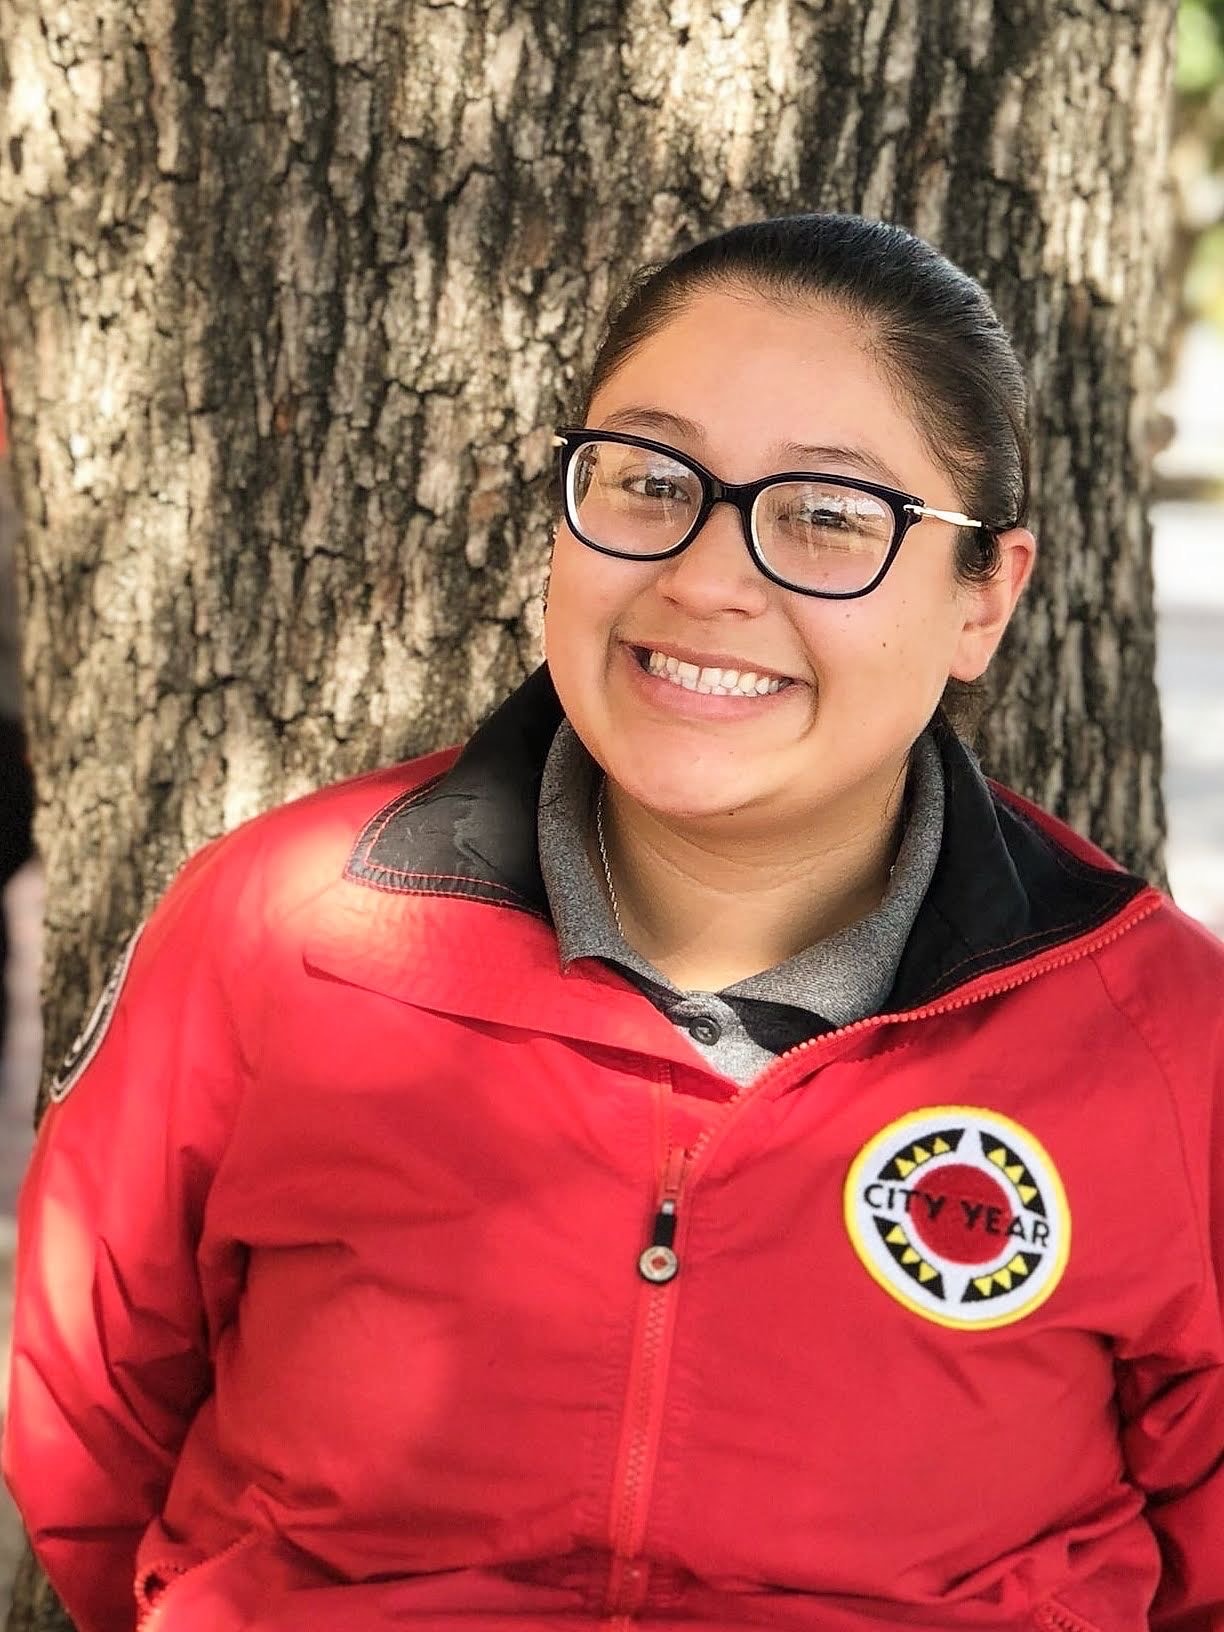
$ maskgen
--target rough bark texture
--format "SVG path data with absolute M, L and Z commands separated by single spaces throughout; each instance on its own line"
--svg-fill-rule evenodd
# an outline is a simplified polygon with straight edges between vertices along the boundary
M 1142 872 L 1160 871 L 1162 807 L 1146 501 L 1157 343 L 1166 319 L 1166 145 L 1174 0 L 628 0 L 456 0 L 4 0 L 0 18 L 0 342 L 25 530 L 24 596 L 30 724 L 44 801 L 39 832 L 50 875 L 47 1052 L 61 1054 L 115 948 L 188 850 L 261 808 L 328 779 L 462 735 L 536 661 L 549 522 L 549 433 L 589 358 L 607 300 L 632 265 L 721 225 L 805 207 L 850 208 L 911 223 L 987 284 L 1032 368 L 1041 573 L 1004 654 L 983 748 L 990 768 L 1061 812 Z M 9 1627 L 60 1625 L 28 1571 Z

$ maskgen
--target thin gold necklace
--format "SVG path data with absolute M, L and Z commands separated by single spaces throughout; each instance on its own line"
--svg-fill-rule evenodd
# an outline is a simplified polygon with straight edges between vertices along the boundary
M 619 910 L 617 895 L 611 871 L 605 839 L 603 819 L 604 800 L 607 786 L 606 775 L 601 782 L 596 805 L 596 825 L 598 846 L 604 872 L 608 894 L 617 930 L 624 940 L 625 934 Z

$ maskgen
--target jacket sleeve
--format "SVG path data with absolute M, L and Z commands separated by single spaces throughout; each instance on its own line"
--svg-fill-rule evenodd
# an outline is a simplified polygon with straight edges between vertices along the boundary
M 216 928 L 215 876 L 225 871 L 224 840 L 190 862 L 129 950 L 55 1083 L 20 1199 L 12 1367 L 2 1464 L 38 1558 L 81 1632 L 124 1632 L 135 1624 L 134 1563 L 140 1535 L 161 1508 L 179 1447 L 197 1407 L 210 1388 L 210 1338 L 224 1315 L 224 1274 L 211 1276 L 211 1307 L 197 1262 L 204 1207 L 237 1099 L 238 1057 L 218 964 L 227 937 Z
M 1199 1014 L 1189 992 L 1202 981 L 1188 981 L 1186 1009 L 1168 1009 L 1148 1032 L 1179 1109 L 1194 1231 L 1200 1243 L 1201 1278 L 1198 1294 L 1162 1350 L 1118 1368 L 1122 1440 L 1132 1478 L 1147 1495 L 1147 1516 L 1156 1534 L 1163 1561 L 1161 1582 L 1151 1614 L 1152 1632 L 1224 1632 L 1224 956 L 1217 947 L 1206 1004 Z M 1206 1052 L 1194 1045 L 1205 1034 L 1213 1039 Z M 1180 1044 L 1169 1028 L 1182 1025 Z

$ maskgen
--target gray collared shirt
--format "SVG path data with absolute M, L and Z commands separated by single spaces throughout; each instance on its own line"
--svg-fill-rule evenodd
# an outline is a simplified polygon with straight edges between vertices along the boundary
M 691 1037 L 696 1048 L 715 1069 L 740 1083 L 748 1082 L 780 1053 L 811 1037 L 878 1012 L 890 992 L 907 941 L 935 868 L 943 835 L 944 785 L 939 753 L 928 732 L 914 745 L 907 788 L 905 830 L 886 894 L 875 911 L 781 963 L 715 993 L 682 991 L 629 946 L 617 929 L 604 882 L 589 858 L 586 844 L 601 773 L 567 720 L 562 720 L 545 764 L 538 810 L 538 838 L 541 869 L 564 967 L 579 958 L 598 957 L 612 964 Z

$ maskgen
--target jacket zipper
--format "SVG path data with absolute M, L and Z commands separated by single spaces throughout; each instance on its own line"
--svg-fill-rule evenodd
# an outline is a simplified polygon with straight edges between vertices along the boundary
M 827 1046 L 848 1036 L 888 1026 L 923 1020 L 955 1012 L 1016 989 L 1045 974 L 1073 964 L 1111 944 L 1159 908 L 1162 898 L 1153 888 L 1134 897 L 1127 907 L 1101 930 L 1064 945 L 999 973 L 1004 977 L 977 988 L 972 981 L 956 992 L 915 1009 L 873 1016 L 850 1023 L 788 1049 L 725 1105 L 728 1112 L 781 1071 L 785 1064 L 812 1049 Z M 725 1128 L 725 1119 L 701 1135 L 690 1156 Z M 977 977 L 988 982 L 989 976 Z
M 606 1613 L 626 1623 L 645 1598 L 647 1568 L 639 1559 L 649 1500 L 654 1451 L 659 1439 L 658 1424 L 665 1390 L 674 1301 L 671 1284 L 680 1268 L 675 1246 L 679 1207 L 690 1161 L 683 1147 L 671 1146 L 665 1160 L 650 1239 L 639 1256 L 637 1268 L 643 1284 L 628 1385 L 629 1406 L 618 1459 L 619 1491 L 614 1494 L 611 1524 L 612 1558 L 607 1590 Z
M 147 1566 L 141 1570 L 137 1586 L 137 1595 L 139 1611 L 135 1632 L 148 1632 L 154 1625 L 160 1609 L 168 1592 L 177 1579 L 189 1572 L 190 1566 L 185 1567 L 168 1560 Z M 148 1582 L 155 1579 L 160 1585 L 154 1596 L 150 1597 Z
M 660 1434 L 676 1296 L 671 1287 L 682 1267 L 678 1251 L 679 1204 L 692 1187 L 697 1167 L 706 1161 L 739 1112 L 799 1056 L 851 1035 L 951 1013 L 1023 986 L 1045 973 L 1070 965 L 1112 943 L 1158 908 L 1161 897 L 1154 891 L 1137 897 L 1102 930 L 1003 972 L 1004 978 L 942 998 L 920 1008 L 858 1020 L 792 1047 L 725 1102 L 721 1117 L 702 1132 L 689 1150 L 671 1146 L 665 1161 L 650 1238 L 639 1255 L 637 1269 L 645 1283 L 629 1377 L 629 1406 L 618 1459 L 611 1524 L 612 1553 L 605 1612 L 610 1626 L 628 1629 L 646 1597 L 649 1569 L 639 1555 L 644 1541 L 655 1455 Z M 1077 1632 L 1070 1622 L 1066 1632 Z
M 1042 1632 L 1096 1632 L 1096 1628 L 1087 1621 L 1067 1610 L 1063 1606 L 1052 1601 L 1038 1605 L 1035 1614 L 1036 1623 Z
M 1010 969 L 1005 977 L 974 990 L 972 983 L 961 991 L 915 1009 L 867 1017 L 805 1041 L 785 1051 L 749 1084 L 743 1086 L 724 1104 L 722 1117 L 703 1131 L 688 1153 L 687 1174 L 690 1182 L 698 1162 L 724 1134 L 735 1113 L 800 1056 L 832 1044 L 844 1038 L 893 1025 L 929 1019 L 957 1011 L 1021 987 L 1044 974 L 1072 964 L 1112 943 L 1159 908 L 1162 898 L 1153 890 L 1147 895 L 1139 895 L 1101 931 Z
M 162 1620 L 167 1602 L 174 1590 L 184 1578 L 215 1564 L 219 1564 L 232 1553 L 251 1543 L 254 1539 L 251 1532 L 241 1532 L 217 1552 L 188 1566 L 177 1562 L 163 1561 L 145 1566 L 140 1572 L 136 1585 L 136 1595 L 139 1612 L 136 1623 L 136 1632 L 151 1632 Z M 150 1599 L 148 1587 L 151 1578 L 160 1582 L 160 1590 Z

